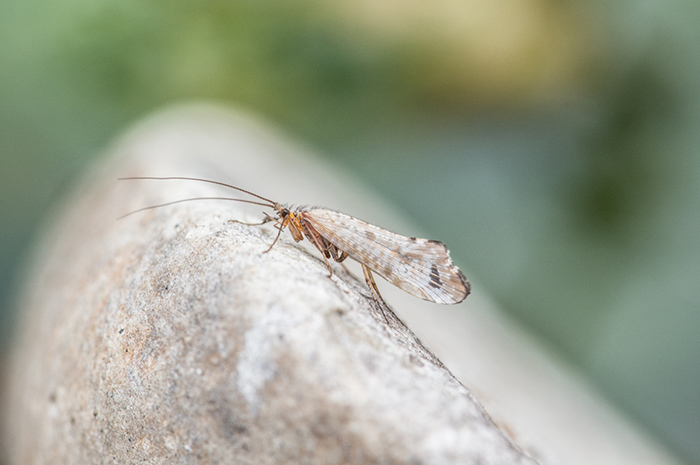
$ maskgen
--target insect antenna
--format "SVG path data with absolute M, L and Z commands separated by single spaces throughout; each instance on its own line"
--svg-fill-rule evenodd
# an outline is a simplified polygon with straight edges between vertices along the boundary
M 200 178 L 186 177 L 122 177 L 117 180 L 186 180 L 202 182 L 218 185 L 239 191 L 252 196 L 269 203 L 270 208 L 274 208 L 279 204 L 271 200 L 254 193 L 232 185 L 221 182 Z M 244 201 L 250 203 L 256 203 L 251 201 Z M 229 199 L 232 200 L 239 200 L 237 199 Z
M 117 180 L 187 180 L 203 182 L 222 186 L 236 190 L 260 199 L 268 203 L 264 203 L 251 200 L 222 197 L 202 197 L 183 199 L 169 202 L 161 204 L 144 207 L 128 213 L 119 217 L 120 219 L 142 211 L 158 208 L 179 203 L 198 200 L 221 200 L 241 202 L 272 208 L 276 208 L 278 204 L 268 199 L 251 192 L 238 187 L 220 182 L 200 178 L 182 177 L 122 177 Z
M 234 201 L 258 205 L 266 207 L 270 207 L 270 205 L 259 202 L 248 200 L 223 197 L 199 197 L 193 198 L 182 199 L 161 204 L 144 207 L 130 212 L 119 217 L 116 219 L 118 220 L 122 219 L 131 215 L 137 213 L 147 210 L 158 208 L 175 204 L 184 202 L 200 200 L 217 200 Z

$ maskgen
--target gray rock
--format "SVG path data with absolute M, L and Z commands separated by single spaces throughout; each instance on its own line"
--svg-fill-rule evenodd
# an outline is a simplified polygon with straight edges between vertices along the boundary
M 273 230 L 229 221 L 256 217 L 245 205 L 231 202 L 191 202 L 150 210 L 115 221 L 117 216 L 143 206 L 193 196 L 221 194 L 210 185 L 182 182 L 116 182 L 118 175 L 195 175 L 234 182 L 267 196 L 268 171 L 262 169 L 254 181 L 235 174 L 240 164 L 255 164 L 256 150 L 275 138 L 243 128 L 219 114 L 147 123 L 116 146 L 107 163 L 91 174 L 68 203 L 40 253 L 33 281 L 27 286 L 21 342 L 15 356 L 7 417 L 10 455 L 14 464 L 159 463 L 314 464 L 491 464 L 534 463 L 499 429 L 472 395 L 391 311 L 386 322 L 363 283 L 337 265 L 331 278 L 320 256 L 298 247 L 286 236 L 268 253 L 263 253 L 274 239 Z M 208 134 L 212 117 L 232 134 L 229 144 Z M 288 179 L 291 191 L 300 180 Z M 274 169 L 284 169 L 284 159 Z
M 356 266 L 335 266 L 332 278 L 317 252 L 294 243 L 286 232 L 268 254 L 276 230 L 230 222 L 262 220 L 261 208 L 234 202 L 206 201 L 181 203 L 132 215 L 118 221 L 117 217 L 142 207 L 189 197 L 235 195 L 206 184 L 168 181 L 116 182 L 122 176 L 197 176 L 229 182 L 280 202 L 317 202 L 409 236 L 427 236 L 404 222 L 367 189 L 247 116 L 215 108 L 189 107 L 159 114 L 124 136 L 58 211 L 39 248 L 20 303 L 22 325 L 18 330 L 0 419 L 10 464 L 194 463 L 273 464 L 514 464 L 538 462 L 576 465 L 677 463 L 665 451 L 616 412 L 584 380 L 501 316 L 472 275 L 473 293 L 461 306 L 443 306 L 422 302 L 380 280 L 381 293 L 402 319 L 389 312 L 388 324 L 373 302 Z M 414 330 L 440 359 L 427 350 L 401 320 Z

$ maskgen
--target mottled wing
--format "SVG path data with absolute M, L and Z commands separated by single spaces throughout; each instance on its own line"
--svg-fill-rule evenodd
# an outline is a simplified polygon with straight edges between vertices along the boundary
M 450 304 L 458 303 L 464 300 L 470 292 L 471 286 L 463 274 L 454 264 L 450 258 L 448 249 L 442 242 L 398 235 L 348 215 L 325 209 L 315 209 L 302 212 L 303 216 L 310 222 L 320 235 L 356 260 L 364 264 L 398 287 L 416 297 L 437 303 Z

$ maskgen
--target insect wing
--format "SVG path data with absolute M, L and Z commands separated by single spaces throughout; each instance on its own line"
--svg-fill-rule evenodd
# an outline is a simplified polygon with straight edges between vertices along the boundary
M 345 214 L 325 209 L 315 209 L 303 212 L 312 225 L 323 237 L 356 260 L 363 263 L 393 284 L 412 295 L 419 298 L 437 303 L 452 304 L 462 302 L 470 292 L 471 286 L 463 274 L 454 264 L 450 258 L 448 250 L 442 242 L 399 235 Z

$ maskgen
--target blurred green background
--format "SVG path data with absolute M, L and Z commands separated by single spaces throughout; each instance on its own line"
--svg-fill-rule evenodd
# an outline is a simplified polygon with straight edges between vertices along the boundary
M 700 95 L 700 3 L 694 1 L 592 0 L 585 2 L 543 0 L 383 1 L 260 0 L 256 1 L 0 0 L 0 334 L 5 345 L 11 333 L 12 294 L 21 261 L 52 201 L 67 191 L 93 157 L 134 120 L 169 103 L 198 98 L 249 107 L 312 145 L 396 203 L 437 238 L 444 240 L 477 281 L 512 315 L 590 377 L 606 395 L 690 463 L 700 463 Z

